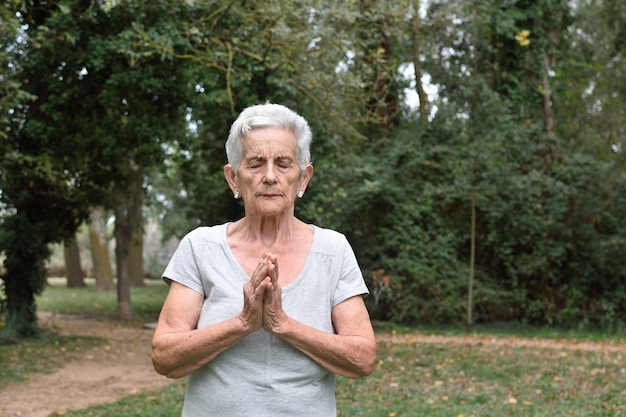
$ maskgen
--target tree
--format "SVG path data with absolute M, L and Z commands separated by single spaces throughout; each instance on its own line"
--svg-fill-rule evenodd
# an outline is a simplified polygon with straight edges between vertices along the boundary
M 386 15 L 378 12 L 378 8 L 393 10 L 393 18 L 403 13 L 392 6 L 328 1 L 292 2 L 266 2 L 253 1 L 242 4 L 229 2 L 197 3 L 186 26 L 176 35 L 138 28 L 138 43 L 144 47 L 136 53 L 154 53 L 197 62 L 196 76 L 198 95 L 194 107 L 189 109 L 189 116 L 194 123 L 194 130 L 179 140 L 172 151 L 172 173 L 167 175 L 182 184 L 171 188 L 175 193 L 162 200 L 168 205 L 176 204 L 175 209 L 168 208 L 163 222 L 177 226 L 170 232 L 179 236 L 200 223 L 211 223 L 234 219 L 241 215 L 241 206 L 230 197 L 221 170 L 225 162 L 223 146 L 229 126 L 239 110 L 251 104 L 267 101 L 277 101 L 293 107 L 318 128 L 313 150 L 315 163 L 320 167 L 336 157 L 336 149 L 366 136 L 355 127 L 373 122 L 374 127 L 386 129 L 398 119 L 396 89 L 393 62 L 387 62 L 388 50 L 378 55 L 381 45 L 391 49 L 390 40 L 393 26 L 385 21 Z M 305 204 L 315 205 L 313 195 L 326 193 L 326 184 L 320 181 L 318 190 L 312 189 Z M 378 37 L 354 37 L 356 25 L 365 34 L 371 29 Z M 320 207 L 309 209 L 303 206 L 301 213 L 314 218 Z M 179 221 L 181 213 L 187 213 L 188 222 Z M 373 79 L 377 83 L 375 88 L 368 87 Z M 353 70 L 357 64 L 363 73 Z M 177 50 L 173 47 L 187 46 Z
M 27 3 L 21 11 L 22 23 L 28 26 L 28 39 L 26 56 L 19 76 L 37 100 L 22 108 L 11 133 L 11 140 L 4 150 L 6 173 L 2 187 L 4 202 L 14 211 L 4 222 L 2 245 L 6 255 L 4 280 L 7 297 L 7 315 L 16 323 L 17 333 L 27 336 L 36 328 L 34 295 L 42 290 L 45 279 L 43 264 L 48 255 L 47 244 L 70 236 L 87 217 L 92 205 L 115 208 L 119 215 L 129 211 L 120 205 L 126 201 L 116 190 L 131 190 L 130 185 L 140 177 L 143 185 L 143 169 L 161 164 L 165 138 L 172 136 L 185 125 L 182 113 L 186 84 L 180 74 L 182 67 L 156 57 L 140 60 L 126 54 L 132 47 L 122 35 L 137 18 L 149 25 L 169 16 L 157 8 L 145 7 L 142 2 L 130 2 L 113 7 L 108 3 L 80 3 L 60 1 L 45 4 Z M 132 318 L 129 287 L 118 279 L 121 319 Z M 119 238 L 131 239 L 126 231 L 135 227 L 127 218 L 120 221 Z M 117 269 L 123 270 L 125 241 L 117 240 L 122 250 Z M 36 239 L 19 242 L 23 231 L 38 234 Z M 28 265 L 43 265 L 35 270 Z
M 89 220 L 89 231 L 92 259 L 94 271 L 95 284 L 98 291 L 111 291 L 114 287 L 113 274 L 108 249 L 108 243 L 106 235 L 106 231 L 105 210 L 100 207 L 92 208 Z
M 68 287 L 73 288 L 86 287 L 84 274 L 81 263 L 79 247 L 76 236 L 75 234 L 67 239 L 65 239 L 63 247 L 65 266 Z
M 368 299 L 374 317 L 409 322 L 459 322 L 471 312 L 470 322 L 512 320 L 546 323 L 597 323 L 615 327 L 626 321 L 623 304 L 626 248 L 626 226 L 622 215 L 625 190 L 624 123 L 624 7 L 619 1 L 565 3 L 560 0 L 503 2 L 461 1 L 416 2 L 258 1 L 177 1 L 59 2 L 31 3 L 19 16 L 28 36 L 17 36 L 19 24 L 13 25 L 13 42 L 2 57 L 15 61 L 0 76 L 12 75 L 14 94 L 22 85 L 25 95 L 6 95 L 15 110 L 2 120 L 7 141 L 1 141 L 3 225 L 0 241 L 7 256 L 4 291 L 32 318 L 32 296 L 42 289 L 42 269 L 23 267 L 43 264 L 47 242 L 68 238 L 93 207 L 104 207 L 117 213 L 115 230 L 121 316 L 132 316 L 128 282 L 130 243 L 142 226 L 139 196 L 161 205 L 160 217 L 169 234 L 180 236 L 193 227 L 239 218 L 243 208 L 230 194 L 223 180 L 224 144 L 231 121 L 243 107 L 268 100 L 284 103 L 307 117 L 315 132 L 313 154 L 316 171 L 306 198 L 298 202 L 299 217 L 347 233 L 375 296 Z M 416 87 L 421 105 L 416 112 L 404 102 L 406 88 Z M 427 108 L 423 81 L 427 77 L 438 92 Z M 37 237 L 31 242 L 20 241 L 23 232 Z M 416 79 L 407 79 L 406 69 L 412 66 Z M 469 265 L 473 267 L 473 285 L 468 286 Z
M 423 125 L 427 124 L 428 112 L 428 101 L 422 81 L 422 77 L 423 73 L 421 61 L 422 41 L 423 33 L 420 28 L 421 20 L 419 13 L 421 1 L 417 0 L 413 0 L 413 14 L 411 20 L 411 35 L 412 57 L 416 90 L 419 100 L 419 108 L 420 120 Z
M 611 260 L 619 258 L 622 231 L 613 209 L 623 187 L 617 162 L 591 145 L 597 153 L 589 157 L 571 142 L 582 134 L 563 136 L 563 98 L 581 103 L 563 92 L 587 90 L 566 88 L 567 83 L 575 84 L 576 74 L 564 69 L 581 66 L 580 61 L 561 59 L 569 51 L 575 13 L 592 13 L 587 8 L 575 10 L 559 0 L 540 2 L 489 3 L 473 1 L 428 3 L 427 12 L 418 18 L 416 2 L 388 3 L 315 1 L 299 3 L 270 2 L 220 3 L 211 11 L 198 2 L 184 31 L 166 32 L 137 28 L 137 55 L 158 53 L 199 63 L 195 70 L 199 99 L 187 111 L 196 127 L 170 149 L 171 164 L 165 176 L 181 183 L 164 203 L 182 204 L 189 222 L 173 221 L 178 236 L 200 223 L 220 222 L 240 216 L 241 207 L 231 199 L 221 177 L 224 135 L 237 110 L 256 101 L 277 100 L 296 108 L 310 120 L 316 133 L 314 148 L 316 173 L 306 199 L 297 209 L 305 219 L 346 231 L 357 252 L 367 277 L 379 296 L 373 310 L 378 318 L 407 321 L 460 322 L 470 307 L 474 321 L 514 320 L 560 322 L 585 314 L 601 317 L 591 311 L 594 302 L 600 299 L 614 311 L 621 311 L 613 299 L 608 299 L 605 286 L 591 282 L 592 271 L 601 271 L 608 276 L 622 277 L 624 271 Z M 401 99 L 408 84 L 400 72 L 408 65 L 418 68 L 438 87 L 434 118 L 427 124 L 423 114 L 417 119 Z M 468 305 L 468 265 L 474 265 L 473 305 Z M 594 300 L 580 305 L 582 287 Z M 614 17 L 608 33 L 618 34 L 619 20 Z M 619 48 L 606 55 L 619 63 Z M 585 131 L 582 123 L 568 132 Z M 620 129 L 616 109 L 614 129 Z M 582 31 L 580 39 L 593 38 Z

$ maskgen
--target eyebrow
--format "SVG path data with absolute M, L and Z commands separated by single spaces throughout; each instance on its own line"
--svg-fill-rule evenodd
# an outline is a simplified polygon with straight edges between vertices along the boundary
M 249 162 L 259 162 L 266 161 L 271 158 L 268 158 L 261 155 L 257 155 L 247 158 L 248 163 Z M 273 159 L 277 161 L 288 162 L 292 162 L 296 159 L 290 156 L 286 156 L 282 155 L 284 156 L 278 156 L 274 158 Z

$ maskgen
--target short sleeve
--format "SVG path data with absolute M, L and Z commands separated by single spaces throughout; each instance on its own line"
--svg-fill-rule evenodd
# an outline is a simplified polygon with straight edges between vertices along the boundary
M 339 248 L 342 255 L 340 273 L 339 279 L 333 297 L 333 306 L 337 305 L 351 297 L 359 295 L 368 295 L 369 291 L 366 285 L 360 268 L 353 250 L 344 235 L 341 235 Z
M 192 239 L 190 238 L 191 232 L 182 239 L 162 275 L 162 279 L 166 284 L 170 285 L 171 281 L 177 282 L 205 296 L 203 286 L 201 280 L 201 275 L 197 263 L 194 248 L 192 244 Z

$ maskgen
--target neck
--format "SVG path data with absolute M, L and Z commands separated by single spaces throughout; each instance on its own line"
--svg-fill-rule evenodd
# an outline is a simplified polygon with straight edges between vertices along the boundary
M 294 239 L 296 230 L 299 220 L 292 215 L 265 217 L 261 217 L 246 215 L 241 221 L 241 230 L 243 233 L 243 238 L 248 241 L 260 243 L 269 249 L 278 243 L 288 241 Z

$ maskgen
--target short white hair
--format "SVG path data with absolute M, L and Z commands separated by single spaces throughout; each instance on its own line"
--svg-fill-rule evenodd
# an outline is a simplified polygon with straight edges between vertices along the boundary
M 302 173 L 304 173 L 307 165 L 310 164 L 310 147 L 312 140 L 312 133 L 308 123 L 303 117 L 290 109 L 282 105 L 270 103 L 255 105 L 248 107 L 241 112 L 238 117 L 232 125 L 225 146 L 228 162 L 233 168 L 236 173 L 242 161 L 243 155 L 242 146 L 243 142 L 254 129 L 266 127 L 278 127 L 286 129 L 293 133 L 296 139 L 297 146 L 296 153 L 296 159 Z

